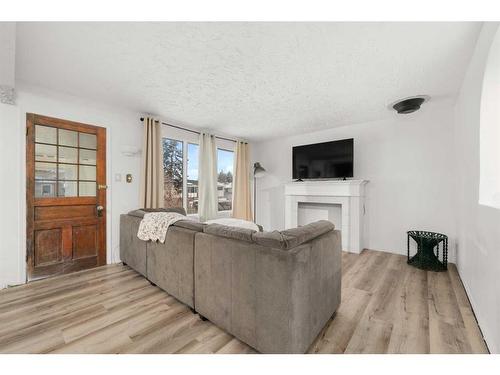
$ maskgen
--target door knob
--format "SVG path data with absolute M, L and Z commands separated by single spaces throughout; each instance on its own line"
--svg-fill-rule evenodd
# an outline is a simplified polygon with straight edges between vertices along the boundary
M 103 212 L 104 208 L 102 205 L 98 205 L 96 208 L 97 212 L 97 216 L 101 217 Z

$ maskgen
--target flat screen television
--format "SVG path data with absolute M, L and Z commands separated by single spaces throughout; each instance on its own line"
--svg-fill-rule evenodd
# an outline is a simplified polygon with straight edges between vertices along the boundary
M 293 159 L 293 179 L 311 179 L 342 178 L 353 177 L 353 139 L 347 139 L 292 147 Z

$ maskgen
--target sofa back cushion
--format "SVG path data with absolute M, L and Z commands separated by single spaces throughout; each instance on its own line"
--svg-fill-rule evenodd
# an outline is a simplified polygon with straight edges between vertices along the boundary
M 198 232 L 202 232 L 204 228 L 206 225 L 200 222 L 192 220 L 181 220 L 174 223 L 173 226 L 187 229 Z
M 205 226 L 203 230 L 204 233 L 210 234 L 227 238 L 249 242 L 253 242 L 252 239 L 252 235 L 257 232 L 253 230 L 245 228 L 228 226 L 219 224 L 210 224 Z
M 143 218 L 145 214 L 145 213 L 154 212 L 175 212 L 183 215 L 186 216 L 186 212 L 184 208 L 182 207 L 173 207 L 169 208 L 143 208 L 131 211 L 127 214 L 138 217 Z
M 325 220 L 321 220 L 300 227 L 282 231 L 260 232 L 254 230 L 217 224 L 212 224 L 206 225 L 203 229 L 204 233 L 237 240 L 255 243 L 262 246 L 284 250 L 290 250 L 302 244 L 310 241 L 328 232 L 333 231 L 335 227 L 333 223 Z

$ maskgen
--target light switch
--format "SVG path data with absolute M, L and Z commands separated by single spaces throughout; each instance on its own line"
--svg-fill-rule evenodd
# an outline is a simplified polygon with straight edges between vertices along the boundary
M 115 174 L 115 178 L 113 179 L 117 182 L 120 182 L 121 180 L 121 174 Z

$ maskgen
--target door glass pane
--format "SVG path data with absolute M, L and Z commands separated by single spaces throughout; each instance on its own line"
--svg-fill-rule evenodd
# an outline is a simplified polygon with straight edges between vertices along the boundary
M 58 179 L 61 180 L 77 180 L 78 176 L 77 173 L 77 166 L 75 165 L 63 164 L 59 164 L 58 169 L 59 167 L 59 174 Z
M 233 172 L 233 168 L 234 152 L 232 151 L 222 149 L 218 149 L 217 151 L 218 178 L 217 190 L 218 202 L 218 211 L 225 211 L 232 210 L 232 192 Z
M 35 197 L 56 197 L 97 196 L 97 190 L 97 164 L 97 136 L 94 134 L 82 133 L 75 131 L 40 125 L 35 125 Z M 182 164 L 182 142 L 181 144 L 181 166 Z M 181 177 L 181 191 L 182 189 L 182 175 Z M 182 194 L 180 204 L 182 207 Z
M 78 133 L 75 131 L 66 130 L 62 129 L 59 129 L 59 145 L 71 146 L 76 147 L 78 146 Z
M 57 176 L 56 173 L 56 168 L 57 164 L 53 163 L 49 163 L 37 162 L 35 164 L 35 179 L 38 180 L 56 180 Z
M 59 157 L 58 161 L 60 162 L 67 163 L 77 163 L 78 154 L 78 150 L 74 148 L 63 147 L 59 146 L 58 148 L 59 152 Z
M 87 164 L 96 165 L 96 151 L 81 149 L 80 150 L 80 161 L 78 161 L 82 164 Z
M 96 196 L 96 182 L 79 182 L 79 196 Z
M 38 198 L 51 197 L 55 197 L 56 195 L 56 181 L 40 181 L 36 180 L 35 183 L 35 197 Z
M 96 179 L 96 167 L 94 166 L 82 166 L 82 164 L 79 168 L 80 172 L 79 177 L 80 180 L 88 180 L 95 181 Z
M 51 161 L 55 162 L 57 157 L 57 147 L 55 146 L 40 144 L 35 144 L 35 160 L 40 161 Z
M 56 128 L 39 125 L 35 125 L 35 141 L 37 142 L 55 144 L 57 143 L 57 130 Z
M 165 207 L 183 207 L 182 188 L 183 190 L 183 143 L 184 142 L 166 138 L 162 138 L 163 154 L 164 186 L 164 201 Z
M 80 140 L 79 147 L 94 149 L 94 151 L 97 147 L 96 146 L 96 135 L 92 134 L 83 133 L 79 133 Z
M 77 182 L 75 181 L 59 181 L 58 184 L 58 196 L 63 197 L 73 197 L 77 196 Z
M 199 145 L 190 143 L 188 143 L 187 176 L 187 214 L 198 214 L 198 160 Z

